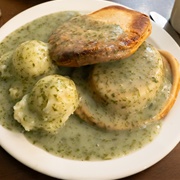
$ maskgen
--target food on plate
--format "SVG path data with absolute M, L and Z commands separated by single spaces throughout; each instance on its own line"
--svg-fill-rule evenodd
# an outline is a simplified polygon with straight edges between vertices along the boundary
M 69 21 L 59 26 L 49 38 L 50 48 L 50 54 L 53 60 L 60 66 L 78 67 L 90 64 L 94 64 L 104 62 L 119 60 L 123 58 L 127 57 L 134 53 L 146 38 L 150 35 L 151 31 L 151 25 L 150 20 L 148 16 L 139 12 L 134 11 L 121 6 L 108 6 L 87 15 L 84 15 L 73 18 Z
M 161 56 L 158 50 L 146 42 L 145 41 L 134 54 L 127 58 L 119 61 L 97 64 L 90 68 L 89 70 L 84 68 L 79 69 L 74 72 L 73 80 L 74 80 L 80 93 L 81 100 L 76 112 L 81 118 L 98 126 L 112 130 L 116 130 L 131 129 L 145 126 L 164 117 L 171 108 L 177 96 L 179 89 L 179 68 L 178 63 L 172 55 L 167 56 L 164 52 Z M 171 66 L 173 68 L 171 73 Z
M 22 133 L 29 141 L 51 153 L 63 158 L 82 160 L 105 160 L 120 157 L 128 154 L 141 148 L 154 139 L 160 131 L 162 121 L 158 121 L 150 117 L 154 116 L 163 117 L 169 110 L 173 104 L 178 93 L 179 79 L 179 74 L 178 63 L 172 55 L 163 51 L 159 53 L 157 49 L 145 41 L 150 32 L 151 28 L 148 17 L 139 13 L 120 7 L 112 7 L 105 8 L 84 17 L 84 12 L 65 11 L 47 15 L 26 24 L 15 31 L 4 39 L 0 44 L 0 80 L 1 84 L 0 89 L 0 122 L 2 126 L 12 130 L 17 130 Z M 48 41 L 51 34 L 55 35 L 54 33 L 58 27 L 65 27 L 64 32 L 68 32 L 72 22 L 81 20 L 80 24 L 84 21 L 90 25 L 98 20 L 97 27 L 103 25 L 103 30 L 109 29 L 115 33 L 110 35 L 108 41 L 114 38 L 117 40 L 117 36 L 123 34 L 126 20 L 129 28 L 132 21 L 137 18 L 141 19 L 138 31 L 139 35 L 128 32 L 127 40 L 123 47 L 123 58 L 114 58 L 113 51 L 109 51 L 109 47 L 105 48 L 105 44 L 101 42 L 97 47 L 102 50 L 97 53 L 91 50 L 91 55 L 80 53 L 78 57 L 83 59 L 77 66 L 83 67 L 66 67 L 55 64 L 49 53 L 53 46 Z M 113 19 L 112 12 L 121 12 L 129 17 L 128 21 L 120 14 L 123 20 L 122 28 L 118 25 L 107 22 L 108 17 L 104 14 L 108 10 L 111 21 Z M 103 62 L 107 60 L 105 54 L 114 62 Z M 41 64 L 40 58 L 48 60 Z M 83 64 L 84 56 L 88 65 Z M 63 43 L 66 43 L 65 39 L 69 36 L 64 36 Z M 23 55 L 22 64 L 18 63 Z M 130 30 L 137 30 L 134 25 Z M 98 30 L 95 34 L 101 36 Z M 35 52 L 40 48 L 40 54 Z M 98 55 L 94 60 L 92 55 Z M 132 17 L 127 13 L 133 13 Z M 91 38 L 96 44 L 95 38 Z M 80 44 L 76 43 L 78 49 Z M 97 60 L 96 64 L 91 63 Z M 41 53 L 45 50 L 45 54 Z M 69 63 L 74 66 L 72 62 Z
M 70 115 L 74 112 L 77 107 L 79 101 L 78 98 L 78 94 L 74 82 L 68 78 L 58 75 L 49 75 L 39 80 L 35 85 L 30 93 L 25 95 L 24 96 L 21 101 L 17 102 L 14 108 L 14 119 L 18 121 L 25 129 L 27 131 L 41 128 L 51 132 L 56 132 L 68 119 Z

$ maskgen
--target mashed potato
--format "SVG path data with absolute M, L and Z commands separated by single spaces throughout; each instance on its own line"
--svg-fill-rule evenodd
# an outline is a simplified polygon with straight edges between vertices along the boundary
M 72 113 L 74 112 L 78 105 L 79 100 L 78 99 L 78 94 L 74 82 L 68 78 L 58 75 L 50 75 L 41 79 L 36 83 L 34 87 L 30 93 L 25 95 L 14 107 L 14 117 L 25 129 L 27 131 L 40 128 L 52 132 L 56 132 L 57 129 L 62 126 Z
M 11 81 L 9 88 L 9 94 L 12 100 L 18 100 L 22 98 L 29 90 L 31 90 L 35 83 L 41 78 L 48 75 L 52 74 L 56 74 L 59 70 L 57 66 L 53 64 L 52 60 L 50 59 L 49 52 L 48 44 L 38 40 L 29 40 L 31 41 L 26 41 L 22 43 L 13 50 L 9 51 L 8 51 L 0 57 L 0 76 L 4 79 L 8 79 L 6 80 Z
M 49 71 L 54 68 L 54 65 L 53 65 L 49 55 L 49 51 L 48 46 L 47 44 L 41 41 L 35 40 L 30 40 L 32 41 L 27 41 L 19 45 L 15 50 L 13 54 L 13 63 L 14 67 L 19 75 L 24 78 L 27 78 L 36 77 L 43 74 L 48 72 Z

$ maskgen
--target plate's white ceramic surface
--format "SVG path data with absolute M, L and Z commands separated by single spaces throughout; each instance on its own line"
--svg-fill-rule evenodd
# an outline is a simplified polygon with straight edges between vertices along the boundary
M 98 162 L 89 162 L 73 161 L 56 157 L 29 143 L 22 134 L 12 132 L 0 126 L 0 145 L 8 152 L 19 161 L 37 171 L 57 178 L 70 179 L 109 179 L 113 179 L 125 177 L 141 171 L 151 166 L 167 155 L 177 144 L 180 140 L 180 133 L 179 129 L 180 125 L 180 116 L 178 110 L 180 106 L 180 95 L 171 111 L 165 119 L 161 132 L 154 141 L 138 151 L 124 157 L 118 159 Z M 0 42 L 7 35 L 22 25 L 38 17 L 54 12 L 67 10 L 88 11 L 93 11 L 106 6 L 114 4 L 115 3 L 99 0 L 60 0 L 56 1 L 52 1 L 36 6 L 25 11 L 13 18 L 0 29 Z M 172 53 L 176 58 L 180 60 L 180 48 L 170 36 L 162 29 L 157 26 L 153 23 L 153 31 L 148 40 L 158 48 L 166 50 Z

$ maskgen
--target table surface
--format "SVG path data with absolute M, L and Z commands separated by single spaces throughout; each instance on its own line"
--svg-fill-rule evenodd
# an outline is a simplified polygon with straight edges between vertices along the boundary
M 150 179 L 159 180 L 176 180 L 180 179 L 180 142 L 165 158 L 151 167 L 137 174 L 131 176 L 123 179 L 134 180 L 152 180 Z M 0 180 L 21 180 L 23 179 L 28 180 L 32 180 L 36 179 L 41 180 L 55 180 L 55 178 L 49 177 L 33 170 L 29 168 L 22 164 L 12 157 L 0 146 Z M 113 0 L 113 2 L 117 2 L 135 9 L 144 13 L 149 14 L 150 11 L 154 11 L 158 12 L 163 15 L 167 19 L 169 19 L 171 12 L 173 6 L 174 0 L 117 0 Z M 5 23 L 11 18 L 20 12 L 28 8 L 40 3 L 48 1 L 42 0 L 0 0 L 0 8 L 2 13 L 2 17 L 0 19 L 0 27 Z

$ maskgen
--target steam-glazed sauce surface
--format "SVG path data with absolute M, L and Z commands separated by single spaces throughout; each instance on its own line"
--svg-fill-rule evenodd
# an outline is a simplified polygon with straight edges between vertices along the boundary
M 34 39 L 47 42 L 50 35 L 57 26 L 72 17 L 78 14 L 74 12 L 62 12 L 55 14 L 49 15 L 36 20 L 22 27 L 11 34 L 0 43 L 0 68 L 1 72 L 0 81 L 1 84 L 0 89 L 0 121 L 1 125 L 13 131 L 18 131 L 24 134 L 31 143 L 38 146 L 55 155 L 71 159 L 84 160 L 103 160 L 115 158 L 123 156 L 140 148 L 154 139 L 160 130 L 160 121 L 147 126 L 130 130 L 111 131 L 97 127 L 86 122 L 75 115 L 71 115 L 70 117 L 63 127 L 60 128 L 56 134 L 50 133 L 43 130 L 25 131 L 18 122 L 13 119 L 13 106 L 21 99 L 24 94 L 31 91 L 35 83 L 38 79 L 34 78 L 31 82 L 27 78 L 19 79 L 14 73 L 11 77 L 11 69 L 4 69 L 4 67 L 8 67 L 9 62 L 12 60 L 11 55 L 13 50 L 20 44 L 25 41 Z M 70 76 L 72 69 L 59 67 L 55 72 L 61 75 Z M 156 79 L 152 78 L 152 81 L 162 81 L 160 74 Z M 83 97 L 84 99 L 86 92 L 86 86 L 82 84 L 84 96 Z M 79 84 L 84 82 L 82 81 L 74 82 Z M 2 71 L 6 75 L 2 77 Z M 51 70 L 51 74 L 55 73 Z M 93 82 L 97 82 L 96 78 Z M 161 67 L 161 64 L 156 65 Z M 12 86 L 17 88 L 12 89 Z M 167 86 L 170 86 L 168 82 Z M 156 86 L 152 87 L 156 89 Z

